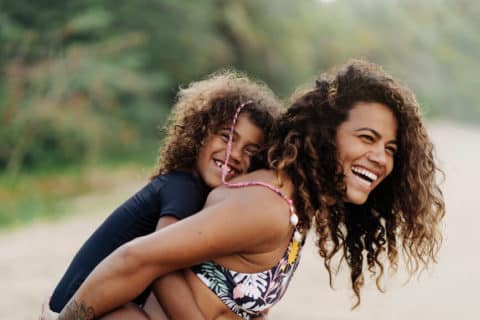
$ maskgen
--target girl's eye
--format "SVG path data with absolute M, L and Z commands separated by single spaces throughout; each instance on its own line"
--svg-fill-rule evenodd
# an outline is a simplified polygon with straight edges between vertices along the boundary
M 228 142 L 229 138 L 229 133 L 225 132 L 220 132 L 220 136 L 224 142 Z
M 256 149 L 252 148 L 248 148 L 244 150 L 246 151 L 244 152 L 248 155 L 246 156 L 250 156 L 250 157 L 254 156 L 258 153 L 258 149 L 254 148 Z

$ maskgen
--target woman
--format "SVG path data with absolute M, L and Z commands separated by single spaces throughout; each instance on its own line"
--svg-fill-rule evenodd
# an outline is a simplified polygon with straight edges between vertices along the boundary
M 269 137 L 268 132 L 272 132 L 275 118 L 279 115 L 281 106 L 273 94 L 266 86 L 252 81 L 245 76 L 231 72 L 220 72 L 212 75 L 203 80 L 192 83 L 179 91 L 178 100 L 174 107 L 158 168 L 150 183 L 111 214 L 106 220 L 92 235 L 78 252 L 56 288 L 50 300 L 50 308 L 56 312 L 60 311 L 98 263 L 121 245 L 135 238 L 153 232 L 157 226 L 160 228 L 186 217 L 200 210 L 204 203 L 209 189 L 221 185 L 221 166 L 229 168 L 227 179 L 248 171 L 252 161 L 260 162 Z M 239 103 L 247 100 L 253 102 L 244 108 L 235 131 L 235 139 L 232 156 L 226 167 L 224 163 L 228 136 L 231 120 Z M 145 301 L 148 290 L 134 300 L 141 306 Z
M 330 274 L 332 259 L 338 252 L 351 270 L 352 288 L 357 298 L 356 307 L 360 302 L 360 290 L 363 284 L 363 258 L 367 259 L 368 270 L 381 279 L 386 257 L 392 267 L 396 268 L 399 249 L 407 256 L 407 272 L 412 273 L 434 261 L 441 241 L 439 223 L 444 214 L 444 201 L 435 180 L 436 167 L 433 156 L 433 148 L 420 117 L 418 104 L 410 90 L 402 86 L 376 65 L 362 61 L 352 61 L 338 71 L 323 75 L 312 89 L 298 97 L 279 121 L 277 139 L 268 152 L 269 169 L 255 171 L 231 180 L 240 188 L 219 187 L 211 192 L 202 211 L 154 234 L 139 238 L 121 247 L 101 263 L 83 284 L 60 314 L 59 319 L 79 319 L 74 316 L 83 313 L 82 319 L 93 319 L 132 299 L 156 278 L 177 269 L 184 269 L 184 279 L 190 288 L 204 319 L 247 319 L 258 315 L 280 299 L 298 262 L 298 246 L 307 231 L 313 226 L 318 236 L 319 251 Z M 160 298 L 163 307 L 168 311 L 168 302 L 175 293 Z M 278 189 L 275 194 L 264 185 L 272 185 Z

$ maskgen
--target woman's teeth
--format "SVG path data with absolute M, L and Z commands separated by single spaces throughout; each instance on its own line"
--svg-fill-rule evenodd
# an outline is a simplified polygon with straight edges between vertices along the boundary
M 371 183 L 378 179 L 378 176 L 372 172 L 363 168 L 354 166 L 351 169 L 354 174 L 370 185 L 371 185 Z

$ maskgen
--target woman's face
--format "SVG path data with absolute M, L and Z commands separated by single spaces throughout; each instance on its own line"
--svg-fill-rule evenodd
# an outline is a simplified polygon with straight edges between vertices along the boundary
M 350 111 L 347 120 L 338 126 L 336 136 L 336 141 L 340 162 L 343 168 L 344 180 L 346 187 L 346 202 L 357 204 L 365 203 L 371 191 L 381 183 L 392 171 L 394 164 L 394 156 L 398 148 L 396 139 L 398 124 L 393 112 L 384 104 L 372 102 L 357 102 Z
M 228 165 L 228 173 L 226 179 L 228 180 L 237 175 L 247 172 L 250 165 L 251 159 L 259 150 L 264 138 L 263 130 L 255 125 L 249 118 L 248 114 L 244 113 L 239 116 L 234 130 L 231 154 Z M 231 123 L 227 123 L 214 134 L 207 138 L 205 145 L 201 148 L 197 157 L 196 168 L 196 172 L 204 181 L 209 186 L 213 188 L 218 186 L 222 183 L 221 178 L 222 167 L 224 164 Z

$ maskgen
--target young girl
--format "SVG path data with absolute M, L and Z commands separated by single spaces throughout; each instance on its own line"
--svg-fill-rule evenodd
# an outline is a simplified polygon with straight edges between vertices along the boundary
M 50 308 L 57 313 L 61 310 L 95 267 L 114 250 L 130 240 L 154 232 L 156 227 L 160 228 L 191 215 L 202 208 L 209 190 L 221 184 L 221 169 L 225 166 L 228 172 L 227 179 L 246 172 L 249 168 L 263 162 L 264 148 L 270 137 L 269 133 L 274 132 L 274 121 L 280 111 L 280 104 L 270 90 L 265 86 L 250 80 L 245 76 L 229 72 L 223 72 L 211 76 L 204 80 L 192 83 L 186 88 L 180 90 L 169 124 L 167 136 L 161 150 L 158 168 L 150 183 L 112 213 L 84 244 L 74 258 L 50 299 Z M 238 105 L 245 101 L 251 101 L 241 114 L 235 131 L 231 160 L 224 164 L 227 140 L 232 118 Z M 136 304 L 144 304 L 147 290 L 135 299 Z

